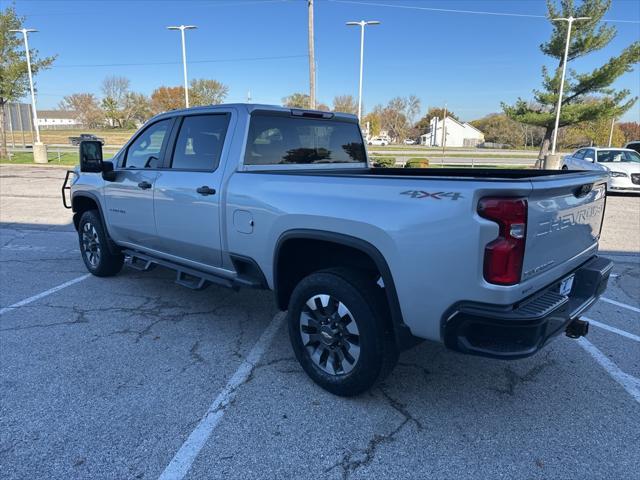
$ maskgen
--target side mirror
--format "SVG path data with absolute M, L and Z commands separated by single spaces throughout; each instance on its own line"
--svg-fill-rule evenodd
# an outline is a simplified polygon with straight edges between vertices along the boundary
M 585 157 L 584 160 L 588 162 L 594 162 L 594 159 L 591 157 Z
M 112 161 L 103 161 L 102 164 L 102 178 L 107 181 L 115 181 L 116 179 L 116 173 L 114 170 L 114 165 Z
M 103 171 L 103 162 L 102 145 L 100 141 L 80 141 L 79 151 L 80 167 L 81 172 L 91 172 L 95 173 Z

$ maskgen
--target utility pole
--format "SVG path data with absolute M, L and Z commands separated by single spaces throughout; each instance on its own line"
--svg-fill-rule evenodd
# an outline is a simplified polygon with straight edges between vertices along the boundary
M 362 115 L 362 95 L 363 73 L 364 45 L 364 32 L 365 26 L 370 25 L 378 25 L 382 22 L 376 21 L 366 21 L 362 20 L 358 22 L 354 21 L 347 22 L 346 25 L 351 26 L 360 26 L 361 31 L 360 40 L 360 59 L 359 82 L 358 107 L 358 118 L 360 119 Z
M 612 117 L 611 124 L 610 133 L 608 143 L 608 147 L 611 147 L 614 128 L 615 122 L 615 117 Z
M 308 0 L 308 42 L 309 68 L 310 94 L 310 109 L 316 109 L 316 91 L 315 80 L 316 82 L 315 63 L 314 38 L 314 7 L 313 0 Z
M 575 18 L 571 16 L 567 18 L 556 18 L 551 20 L 556 21 L 567 21 L 567 34 L 562 66 L 561 80 L 556 111 L 555 125 L 553 134 L 551 155 L 555 155 L 560 116 L 566 70 L 567 61 L 571 35 L 572 26 L 574 21 L 588 20 L 592 17 L 579 17 Z
M 198 27 L 191 25 L 182 25 L 178 26 L 170 26 L 166 29 L 173 30 L 179 30 L 181 33 L 182 57 L 183 63 L 184 89 L 185 93 L 185 107 L 189 109 L 189 92 L 187 72 L 186 50 L 185 41 L 185 30 L 195 29 Z
M 446 138 L 446 128 L 447 108 L 447 104 L 445 103 L 443 116 L 442 133 L 442 151 L 441 164 L 443 167 L 444 163 L 445 150 Z

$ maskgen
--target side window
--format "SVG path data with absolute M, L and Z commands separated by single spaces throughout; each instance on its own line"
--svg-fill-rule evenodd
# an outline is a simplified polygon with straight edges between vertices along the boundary
M 136 139 L 128 148 L 126 154 L 123 167 L 127 168 L 156 168 L 160 166 L 161 159 L 160 157 L 163 145 L 167 138 L 173 119 L 166 119 L 153 124 L 148 127 Z
M 584 158 L 585 150 L 586 149 L 581 149 L 574 153 L 573 157 L 577 159 L 581 159 Z
M 185 117 L 180 128 L 175 147 L 171 167 L 173 169 L 196 170 L 214 170 L 218 167 L 229 120 L 229 116 L 225 113 L 215 115 L 198 115 Z
M 334 163 L 357 163 L 366 161 L 365 149 L 361 134 L 357 124 L 345 121 L 307 118 L 293 117 L 260 113 L 252 114 L 244 162 L 248 165 L 309 164 Z

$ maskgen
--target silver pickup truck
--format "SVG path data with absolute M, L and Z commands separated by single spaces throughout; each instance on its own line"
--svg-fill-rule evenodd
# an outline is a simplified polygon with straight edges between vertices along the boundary
M 587 334 L 588 324 L 579 318 L 605 290 L 613 263 L 596 255 L 606 200 L 606 172 L 479 169 L 409 169 L 371 168 L 356 116 L 261 105 L 236 104 L 186 109 L 158 115 L 145 124 L 110 161 L 103 160 L 100 142 L 83 142 L 80 147 L 80 164 L 62 188 L 69 191 L 82 257 L 89 271 L 98 276 L 116 275 L 125 263 L 145 271 L 157 264 L 177 271 L 177 284 L 198 289 L 213 283 L 233 288 L 246 287 L 273 289 L 278 307 L 288 311 L 288 329 L 293 350 L 303 369 L 320 386 L 338 395 L 355 395 L 365 390 L 394 366 L 400 352 L 423 339 L 441 343 L 456 352 L 514 360 L 534 354 L 561 331 L 574 338 Z

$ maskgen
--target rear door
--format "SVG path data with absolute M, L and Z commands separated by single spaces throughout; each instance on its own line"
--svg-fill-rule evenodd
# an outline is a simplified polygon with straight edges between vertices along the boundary
M 221 161 L 231 113 L 220 112 L 185 116 L 181 118 L 168 160 L 168 164 L 159 172 L 155 186 L 155 219 L 160 251 L 182 260 L 196 262 L 204 266 L 221 266 L 220 207 L 220 191 L 223 168 Z
M 532 180 L 533 189 L 528 200 L 529 205 L 527 227 L 525 255 L 523 269 L 523 280 L 528 279 L 581 255 L 589 256 L 593 254 L 599 238 L 605 207 L 607 174 L 599 172 L 585 172 L 566 175 L 557 175 L 550 177 L 539 177 Z
M 153 200 L 156 179 L 167 145 L 174 118 L 157 121 L 139 132 L 124 153 L 116 171 L 116 180 L 112 182 L 105 182 L 104 192 L 110 233 L 116 241 L 125 242 L 150 248 L 155 248 L 157 242 Z

